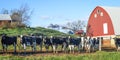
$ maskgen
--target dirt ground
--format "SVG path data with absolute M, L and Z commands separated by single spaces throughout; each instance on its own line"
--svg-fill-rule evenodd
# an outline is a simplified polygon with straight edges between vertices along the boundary
M 58 51 L 58 53 L 54 53 L 51 51 L 45 52 L 47 51 L 35 51 L 37 52 L 26 51 L 26 53 L 23 51 L 17 51 L 15 54 L 14 51 L 11 50 L 11 51 L 4 52 L 0 51 L 0 55 L 4 56 L 9 55 L 22 56 L 31 56 L 29 55 L 38 56 L 51 56 L 55 55 L 56 56 L 69 55 L 79 55 L 92 54 L 96 52 L 89 53 L 83 52 L 85 51 L 80 52 L 76 51 L 73 53 L 72 51 L 71 53 L 67 52 L 66 53 L 61 51 Z

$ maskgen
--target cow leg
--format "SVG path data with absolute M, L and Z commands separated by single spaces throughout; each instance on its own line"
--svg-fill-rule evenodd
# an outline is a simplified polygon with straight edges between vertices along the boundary
M 73 52 L 71 53 L 74 53 L 74 49 L 75 47 L 76 46 L 72 45 L 72 50 Z
M 36 44 L 37 43 L 33 42 L 33 52 L 37 51 L 36 50 Z
M 79 43 L 78 47 L 78 51 L 80 54 L 80 49 L 81 45 Z
M 7 53 L 7 45 L 5 43 L 4 47 L 5 45 L 5 50 Z
M 2 44 L 3 52 L 6 52 L 6 44 Z
M 62 50 L 60 50 L 64 52 L 65 50 L 65 45 L 62 45 Z
M 93 52 L 95 52 L 95 44 L 93 47 Z
M 2 46 L 3 51 L 4 53 L 4 48 L 5 48 L 3 43 Z
M 53 53 L 57 52 L 56 51 L 56 45 L 53 45 Z
M 14 45 L 14 51 L 16 54 L 16 43 L 14 43 L 13 47 Z
M 120 49 L 120 45 L 118 43 L 117 49 L 117 53 Z
M 53 47 L 54 46 L 50 45 L 52 50 L 51 50 L 53 53 Z
M 58 46 L 57 44 L 55 48 L 56 48 L 56 53 L 58 53 L 58 48 L 57 50 Z
M 49 46 L 47 45 L 45 45 L 46 50 L 48 53 Z
M 71 54 L 72 47 L 71 49 L 71 45 L 69 45 L 69 48 Z
M 63 52 L 67 53 L 66 52 L 66 47 L 67 49 L 66 44 L 61 45 L 63 46 L 62 49 L 63 47 Z
M 40 51 L 42 51 L 42 43 L 40 43 Z
M 85 48 L 87 54 L 88 51 L 88 45 L 86 43 Z
M 89 44 L 88 48 L 88 52 L 89 54 L 91 50 L 91 46 Z
M 24 50 L 24 54 L 26 54 L 26 44 L 24 42 L 23 46 Z

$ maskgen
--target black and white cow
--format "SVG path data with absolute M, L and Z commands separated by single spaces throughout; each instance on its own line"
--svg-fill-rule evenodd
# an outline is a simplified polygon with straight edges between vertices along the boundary
M 40 46 L 40 51 L 42 51 L 43 40 L 43 36 L 36 36 L 36 44 Z
M 120 38 L 115 38 L 115 42 L 117 50 L 118 52 L 120 49 Z
M 43 42 L 47 52 L 48 52 L 49 48 L 50 45 L 52 49 L 52 42 L 51 39 L 45 36 L 43 39 Z M 54 50 L 52 50 L 52 51 L 53 51 Z
M 75 45 L 76 46 L 78 47 L 78 52 L 80 52 L 81 42 L 81 38 L 79 37 L 75 38 L 71 38 L 69 35 L 68 40 L 68 46 L 71 54 L 71 50 L 74 54 Z
M 6 49 L 7 52 L 7 49 L 8 45 L 13 45 L 14 47 L 14 52 L 16 52 L 17 41 L 17 37 L 15 36 L 8 36 L 5 34 L 3 35 L 2 36 L 1 42 L 3 49 L 3 51 L 6 51 L 4 49 Z
M 62 47 L 62 51 L 66 53 L 67 52 L 68 44 L 68 38 L 66 37 L 62 37 L 60 38 Z
M 68 42 L 66 37 L 52 37 L 52 35 L 50 39 L 52 44 L 54 54 L 55 53 L 57 53 L 57 50 L 58 46 L 61 46 L 61 51 L 67 52 Z
M 95 49 L 99 50 L 97 49 L 99 49 L 99 42 L 100 38 L 99 37 L 97 38 L 92 39 L 95 40 L 95 44 L 94 42 L 95 46 L 94 45 Z
M 21 39 L 22 37 L 21 42 L 21 43 L 24 49 L 25 52 L 26 50 L 26 46 L 31 46 L 32 48 L 33 53 L 35 50 L 36 52 L 36 40 L 35 36 L 22 36 Z
M 43 36 L 37 36 L 31 35 L 33 36 L 24 36 L 20 37 L 23 39 L 21 39 L 21 43 L 23 46 L 24 50 L 26 50 L 26 46 L 31 46 L 32 47 L 32 51 L 35 52 L 36 50 L 36 46 L 39 45 L 40 47 L 40 51 L 42 51 L 43 38 Z
M 86 37 L 85 40 L 85 48 L 86 52 L 90 53 L 91 52 L 91 48 L 93 44 L 92 39 L 91 37 Z
M 86 52 L 90 52 L 88 53 L 93 52 L 97 49 L 98 51 L 99 46 L 99 42 L 100 38 L 96 38 L 98 39 L 91 37 L 86 37 L 85 40 L 85 44 Z

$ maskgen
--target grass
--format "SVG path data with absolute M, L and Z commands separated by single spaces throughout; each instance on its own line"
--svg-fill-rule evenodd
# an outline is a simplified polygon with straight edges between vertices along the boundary
M 41 55 L 36 55 L 22 56 L 16 56 L 10 55 L 4 56 L 0 55 L 0 60 L 119 60 L 120 58 L 120 52 L 95 52 L 97 53 L 87 54 L 76 54 L 78 55 L 74 54 L 76 55 L 72 54 L 63 54 L 61 55 L 57 54 L 53 55 L 49 55 L 45 56 L 40 54 Z
M 66 34 L 62 32 L 60 32 L 56 30 L 49 29 L 41 27 L 34 27 L 36 28 L 31 27 L 28 27 L 24 28 L 12 28 L 0 29 L 0 34 L 6 33 L 8 35 L 15 35 L 13 36 L 21 35 L 22 33 L 22 35 L 26 34 L 27 35 L 37 33 L 42 34 L 48 36 L 52 36 L 50 35 L 56 36 L 65 35 L 63 36 L 68 36 L 70 34 Z M 71 34 L 71 36 L 72 36 L 72 35 Z

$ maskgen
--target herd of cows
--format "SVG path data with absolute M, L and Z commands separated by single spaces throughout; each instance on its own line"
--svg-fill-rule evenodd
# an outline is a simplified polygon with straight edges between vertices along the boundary
M 99 42 L 100 38 L 83 37 L 75 37 L 77 38 L 73 37 L 75 38 L 69 36 L 67 37 L 62 36 L 64 37 L 56 37 L 52 36 L 48 37 L 44 36 L 37 36 L 33 35 L 29 36 L 24 35 L 23 37 L 21 34 L 20 39 L 20 43 L 24 50 L 24 52 L 26 52 L 26 48 L 27 46 L 31 46 L 32 48 L 32 52 L 35 52 L 37 49 L 36 45 L 37 46 L 41 47 L 40 48 L 40 51 L 42 51 L 42 48 L 45 47 L 47 52 L 48 50 L 49 52 L 49 47 L 51 47 L 53 52 L 53 53 L 57 53 L 59 47 L 61 50 L 61 51 L 65 52 L 74 53 L 75 47 L 76 47 L 78 52 L 82 52 L 80 51 L 83 50 L 87 52 L 91 52 L 99 49 Z M 1 39 L 2 49 L 3 47 L 3 52 L 7 51 L 7 47 L 10 45 L 13 45 L 14 47 L 14 52 L 16 52 L 17 42 L 18 38 L 17 40 L 17 36 L 8 36 L 5 34 L 3 34 Z M 116 44 L 119 48 L 120 44 L 120 40 L 118 38 L 116 41 Z

